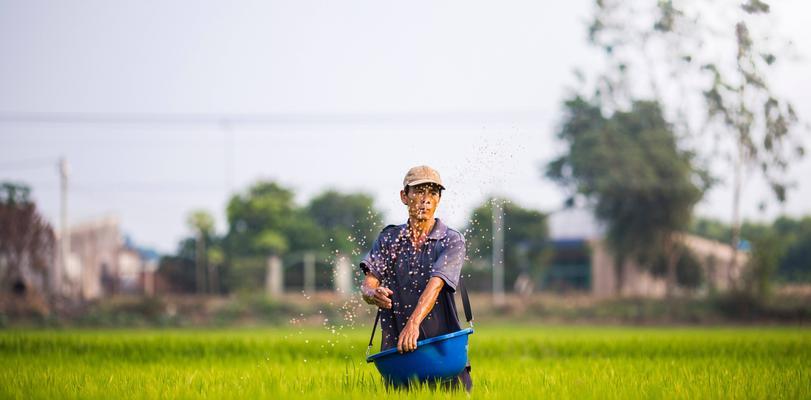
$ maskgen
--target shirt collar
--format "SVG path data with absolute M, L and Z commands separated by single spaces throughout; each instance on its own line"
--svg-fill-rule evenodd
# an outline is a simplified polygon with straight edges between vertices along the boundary
M 428 236 L 429 239 L 439 240 L 445 237 L 447 234 L 448 227 L 437 217 L 435 224 L 431 232 Z
M 444 239 L 447 235 L 448 228 L 439 218 L 435 218 L 435 223 L 431 231 L 427 237 L 427 239 L 436 240 Z M 408 224 L 407 222 L 401 226 L 401 234 L 407 237 L 408 235 Z

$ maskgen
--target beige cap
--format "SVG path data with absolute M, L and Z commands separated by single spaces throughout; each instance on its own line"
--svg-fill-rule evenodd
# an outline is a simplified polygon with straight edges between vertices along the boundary
M 433 183 L 438 185 L 443 189 L 445 189 L 440 176 L 438 172 L 429 166 L 422 165 L 411 168 L 406 175 L 403 182 L 403 186 L 413 186 L 428 183 Z

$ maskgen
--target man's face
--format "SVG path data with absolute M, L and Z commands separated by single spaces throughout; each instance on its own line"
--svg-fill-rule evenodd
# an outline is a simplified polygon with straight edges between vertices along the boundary
M 424 221 L 433 219 L 437 207 L 441 198 L 441 191 L 439 186 L 429 183 L 409 187 L 407 194 L 405 190 L 400 192 L 401 200 L 408 208 L 409 218 L 414 221 Z

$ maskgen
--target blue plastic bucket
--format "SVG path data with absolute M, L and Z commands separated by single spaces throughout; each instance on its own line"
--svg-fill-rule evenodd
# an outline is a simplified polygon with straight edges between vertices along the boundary
M 468 328 L 459 331 L 418 341 L 416 350 L 405 353 L 398 353 L 396 348 L 392 348 L 367 357 L 367 362 L 374 362 L 378 370 L 385 379 L 392 384 L 399 385 L 405 384 L 414 379 L 423 382 L 449 379 L 458 375 L 467 366 L 468 354 L 468 336 L 473 333 L 473 328 Z

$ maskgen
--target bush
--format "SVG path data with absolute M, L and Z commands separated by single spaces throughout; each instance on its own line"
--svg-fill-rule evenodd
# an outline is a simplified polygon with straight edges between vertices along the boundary
M 776 234 L 770 232 L 752 239 L 752 250 L 751 257 L 746 267 L 746 271 L 744 277 L 744 282 L 747 292 L 753 297 L 761 299 L 765 299 L 771 294 L 773 279 L 784 253 L 784 246 Z

